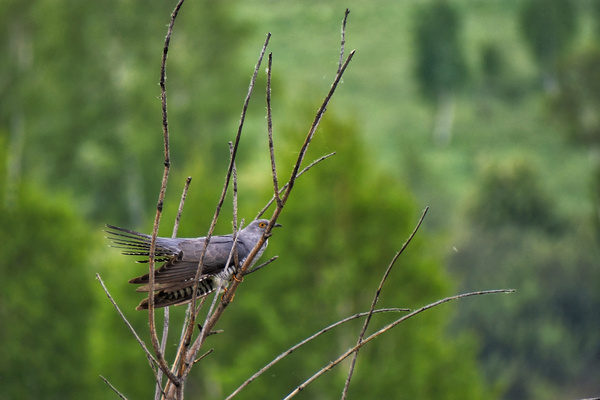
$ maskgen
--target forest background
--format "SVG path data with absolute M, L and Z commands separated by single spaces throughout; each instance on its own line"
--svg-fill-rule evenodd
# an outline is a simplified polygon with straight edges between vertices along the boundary
M 193 179 L 178 236 L 205 235 L 220 191 L 249 76 L 266 33 L 272 32 L 274 129 L 277 155 L 284 175 L 290 172 L 295 149 L 337 70 L 340 24 L 345 8 L 351 9 L 346 47 L 358 50 L 307 156 L 310 161 L 334 150 L 338 153 L 300 179 L 266 255 L 280 255 L 276 263 L 247 278 L 218 327 L 226 332 L 209 339 L 215 352 L 194 370 L 186 393 L 194 398 L 222 398 L 279 353 L 328 324 L 367 308 L 384 269 L 411 231 L 425 206 L 431 207 L 423 227 L 398 264 L 380 305 L 416 308 L 447 295 L 469 290 L 515 288 L 515 295 L 474 298 L 436 308 L 407 323 L 361 351 L 349 397 L 406 399 L 577 398 L 600 396 L 600 270 L 599 266 L 600 186 L 600 2 L 555 0 L 491 1 L 228 1 L 189 0 L 184 5 L 173 34 L 168 66 L 169 119 L 172 137 L 172 172 L 161 234 L 169 236 L 185 176 Z M 165 28 L 175 2 L 38 0 L 0 1 L 0 184 L 1 188 L 0 397 L 4 399 L 105 399 L 114 395 L 98 376 L 102 375 L 130 398 L 152 397 L 154 379 L 141 350 L 111 306 L 94 276 L 99 272 L 119 304 L 147 340 L 147 315 L 133 310 L 140 297 L 126 281 L 144 269 L 107 247 L 102 230 L 105 222 L 150 232 L 162 171 L 162 139 L 158 78 Z M 251 103 L 238 161 L 240 216 L 249 221 L 271 196 L 264 102 L 259 90 Z M 294 354 L 242 392 L 241 398 L 279 398 L 355 342 L 360 323 L 327 335 Z M 336 398 L 342 390 L 345 367 L 322 378 L 303 392 L 302 398 Z M 232 231 L 225 211 L 217 228 L 220 235 Z

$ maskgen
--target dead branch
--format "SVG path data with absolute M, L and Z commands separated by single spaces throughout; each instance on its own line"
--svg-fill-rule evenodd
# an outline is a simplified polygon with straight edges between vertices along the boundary
M 156 381 L 160 387 L 160 380 L 157 374 L 155 367 L 159 365 L 157 361 L 149 350 L 146 345 L 141 339 L 131 324 L 120 309 L 109 292 L 99 274 L 96 272 L 96 278 L 100 283 L 105 293 L 121 318 L 125 323 L 140 345 L 144 351 L 149 362 L 152 370 L 155 375 Z
M 338 326 L 355 319 L 366 316 L 370 313 L 401 312 L 411 311 L 410 309 L 396 308 L 386 308 L 384 309 L 374 310 L 367 312 L 359 313 L 348 317 L 329 325 L 316 333 L 298 343 L 282 353 L 269 363 L 262 368 L 247 380 L 225 399 L 228 400 L 232 398 L 261 375 L 282 359 L 290 354 L 305 344 L 313 340 L 321 335 Z
M 296 175 L 296 179 L 303 175 L 303 174 L 309 170 L 314 166 L 324 160 L 336 154 L 334 151 L 317 159 L 310 164 L 301 171 Z M 257 219 L 261 217 L 271 205 L 275 201 L 276 197 L 274 195 L 261 210 L 256 217 Z M 284 193 L 288 186 L 288 182 L 279 190 L 278 194 Z
M 243 275 L 244 276 L 252 273 L 255 272 L 271 263 L 277 259 L 278 257 L 279 256 L 274 256 L 270 258 L 270 259 L 263 263 L 246 271 L 245 272 Z
M 172 238 L 176 238 L 183 209 L 191 181 L 193 177 L 188 177 L 185 182 L 177 214 L 175 220 L 172 234 Z M 164 307 L 163 330 L 161 344 L 161 350 L 163 354 L 165 354 L 170 322 L 170 307 Z M 163 373 L 161 369 L 159 369 L 157 375 L 157 384 L 155 390 L 155 400 L 159 400 L 165 394 L 162 387 L 162 383 Z
M 271 96 L 271 87 L 272 65 L 272 53 L 269 53 L 268 61 L 267 76 L 266 92 L 267 114 L 267 122 L 268 138 L 269 150 L 271 165 L 273 182 L 274 192 L 274 198 L 279 208 L 281 205 L 281 200 L 279 196 L 279 186 L 277 176 L 275 157 L 274 151 L 273 138 L 272 119 Z
M 154 295 L 156 291 L 155 268 L 156 244 L 170 169 L 170 144 L 167 111 L 166 76 L 166 63 L 173 27 L 184 0 L 179 0 L 172 13 L 165 40 L 161 62 L 160 79 L 162 120 L 164 147 L 164 169 L 151 238 L 148 259 L 149 274 L 148 285 L 148 314 L 150 335 L 154 351 L 155 359 L 150 353 L 118 308 L 105 288 L 107 294 L 148 355 L 152 366 L 159 366 L 154 370 L 157 383 L 155 399 L 161 395 L 165 398 L 183 398 L 183 388 L 192 366 L 204 356 L 197 358 L 198 353 L 206 337 L 213 332 L 213 328 L 234 295 L 237 287 L 246 273 L 257 271 L 275 259 L 275 258 L 251 270 L 257 254 L 266 241 L 292 190 L 296 179 L 319 162 L 334 154 L 323 156 L 299 172 L 301 166 L 310 143 L 346 68 L 354 55 L 353 50 L 343 64 L 344 40 L 342 40 L 341 58 L 337 74 L 314 119 L 300 150 L 290 178 L 281 189 L 278 182 L 273 142 L 271 96 L 271 82 L 272 54 L 269 55 L 268 80 L 267 85 L 268 130 L 269 150 L 273 180 L 273 197 L 276 207 L 264 234 L 238 270 L 229 290 L 220 299 L 217 290 L 199 335 L 192 341 L 196 318 L 207 297 L 198 300 L 198 291 L 199 277 L 202 273 L 204 255 L 214 230 L 230 184 L 233 179 L 234 202 L 233 229 L 233 246 L 228 262 L 237 262 L 236 240 L 237 236 L 237 188 L 235 162 L 248 105 L 270 37 L 268 33 L 256 65 L 243 106 L 237 133 L 233 144 L 230 143 L 230 160 L 221 194 L 200 255 L 195 277 L 192 297 L 184 323 L 179 344 L 172 367 L 169 367 L 164 357 L 169 324 L 168 309 L 165 309 L 165 319 L 162 338 L 159 343 L 156 327 Z M 176 235 L 190 179 L 188 178 L 174 226 L 173 237 Z M 168 378 L 163 392 L 162 385 L 163 375 Z
M 347 18 L 351 10 L 347 9 L 345 11 L 344 18 L 342 23 L 341 36 L 340 57 L 338 67 L 338 74 L 340 71 L 342 66 L 345 48 L 345 40 L 346 28 Z
M 172 373 L 166 361 L 157 336 L 154 310 L 155 277 L 154 272 L 156 240 L 160 223 L 170 168 L 170 155 L 168 121 L 167 112 L 166 77 L 166 61 L 173 27 L 178 13 L 185 0 L 179 0 L 172 13 L 165 40 L 161 62 L 160 76 L 161 100 L 162 120 L 164 148 L 164 170 L 154 223 L 149 254 L 149 276 L 148 307 L 149 329 L 152 342 L 158 363 L 160 368 L 170 381 L 177 386 L 181 384 L 180 380 Z
M 352 50 L 337 74 L 330 89 L 318 111 L 301 148 L 296 162 L 293 169 L 290 179 L 289 179 L 287 188 L 282 198 L 282 207 L 286 202 L 293 188 L 298 172 L 311 141 L 321 121 L 329 103 L 347 67 L 351 61 L 356 51 Z M 279 207 L 274 213 L 278 216 L 280 211 Z
M 116 389 L 104 376 L 100 375 L 100 377 L 115 393 L 122 399 L 127 400 L 127 398 Z
M 211 329 L 220 317 L 224 310 L 231 300 L 240 282 L 240 278 L 253 263 L 257 253 L 263 245 L 270 234 L 271 230 L 282 210 L 291 192 L 301 164 L 310 143 L 333 95 L 337 86 L 341 79 L 345 70 L 350 62 L 355 52 L 356 51 L 352 51 L 343 65 L 340 71 L 336 76 L 330 89 L 323 102 L 319 108 L 299 153 L 299 155 L 293 169 L 292 175 L 287 184 L 287 188 L 281 200 L 281 204 L 277 206 L 263 235 L 254 248 L 246 258 L 246 260 L 237 273 L 238 279 L 235 279 L 227 291 L 223 296 L 219 305 L 209 320 L 206 325 Z M 202 346 L 202 341 L 197 344 Z M 199 346 L 195 351 L 199 350 Z
M 231 298 L 227 298 L 227 303 L 223 306 L 224 300 L 217 308 L 208 321 L 206 321 L 200 334 L 192 346 L 188 349 L 194 329 L 196 317 L 199 309 L 195 307 L 197 299 L 197 289 L 200 275 L 201 275 L 204 256 L 208 244 L 212 235 L 230 183 L 231 182 L 235 161 L 244 123 L 249 101 L 251 97 L 259 70 L 271 35 L 269 33 L 262 48 L 250 82 L 249 88 L 244 102 L 236 136 L 231 152 L 230 161 L 226 175 L 222 192 L 219 200 L 208 232 L 206 238 L 196 273 L 192 299 L 190 307 L 192 311 L 188 314 L 187 327 L 179 348 L 176 358 L 179 364 L 177 372 L 178 379 L 185 382 L 193 365 L 199 351 L 206 337 L 206 333 L 211 331 L 224 309 L 224 308 Z M 167 394 L 167 398 L 174 395 L 174 386 L 178 392 L 175 396 L 178 398 L 183 398 L 182 388 L 175 385 L 168 384 Z M 209 311 L 207 316 L 211 315 Z
M 287 400 L 290 399 L 296 395 L 319 377 L 330 370 L 356 351 L 360 348 L 398 325 L 404 321 L 429 309 L 450 301 L 472 296 L 481 295 L 503 293 L 513 293 L 517 290 L 511 289 L 499 289 L 497 290 L 492 290 L 466 293 L 448 297 L 422 307 L 391 323 L 385 326 L 362 341 L 341 355 L 335 360 L 331 362 L 309 378 L 300 385 L 293 391 L 283 399 Z
M 387 268 L 375 293 L 370 309 L 361 331 L 358 336 L 357 345 L 360 345 L 363 339 L 371 319 L 372 313 L 377 303 L 384 284 L 397 260 L 407 247 L 408 245 L 416 234 L 424 219 L 428 210 L 428 207 L 426 207 L 415 228 L 401 248 L 395 255 Z M 350 383 L 354 370 L 358 354 L 360 348 L 358 348 L 354 353 L 342 394 L 342 399 L 346 399 Z
M 190 184 L 191 184 L 192 177 L 191 176 L 186 178 L 186 182 L 185 182 L 181 198 L 173 229 L 172 236 L 174 238 L 176 238 L 183 209 L 185 201 L 186 200 Z
M 103 281 L 98 273 L 96 273 L 96 278 L 100 283 L 104 291 L 108 298 L 130 330 L 140 345 L 144 350 L 148 359 L 152 361 L 156 366 L 158 363 L 154 358 L 152 354 L 148 349 L 145 344 L 141 339 L 131 324 L 124 315 L 116 303 L 106 287 Z

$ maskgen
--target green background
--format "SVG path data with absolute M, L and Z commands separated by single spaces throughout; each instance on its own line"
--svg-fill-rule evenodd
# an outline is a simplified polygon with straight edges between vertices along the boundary
M 383 291 L 380 306 L 417 308 L 442 297 L 466 291 L 502 288 L 518 289 L 514 295 L 471 298 L 436 308 L 403 324 L 361 351 L 349 398 L 446 399 L 581 398 L 599 396 L 600 318 L 599 220 L 600 198 L 600 54 L 598 48 L 600 7 L 596 1 L 537 0 L 521 1 L 197 1 L 185 2 L 172 35 L 167 74 L 172 166 L 161 235 L 169 236 L 185 177 L 193 177 L 179 236 L 204 236 L 216 206 L 248 82 L 266 34 L 271 31 L 273 125 L 280 180 L 288 178 L 300 145 L 337 71 L 342 15 L 350 8 L 345 49 L 357 49 L 307 155 L 306 163 L 334 150 L 338 153 L 299 179 L 264 258 L 277 254 L 278 261 L 246 279 L 217 327 L 225 332 L 207 340 L 214 353 L 193 369 L 185 394 L 191 398 L 222 398 L 282 351 L 334 321 L 367 309 L 386 266 L 408 237 L 426 205 L 431 207 L 421 230 L 397 264 Z M 105 222 L 150 232 L 163 168 L 161 119 L 158 80 L 165 33 L 174 2 L 117 1 L 89 2 L 60 0 L 0 1 L 0 13 L 0 244 L 0 397 L 4 399 L 115 398 L 100 374 L 131 399 L 152 397 L 153 377 L 144 354 L 110 304 L 94 275 L 99 272 L 112 294 L 148 344 L 147 314 L 133 310 L 141 298 L 126 281 L 145 269 L 108 247 L 102 231 Z M 250 221 L 272 195 L 266 131 L 263 66 L 249 110 L 238 160 L 240 217 Z M 244 390 L 238 398 L 280 398 L 356 342 L 360 321 L 328 333 L 290 356 Z M 344 363 L 302 391 L 300 398 L 337 398 L 341 393 L 348 365 Z M 167 356 L 173 354 L 183 307 L 172 310 L 173 327 Z M 230 195 L 215 233 L 230 232 Z M 393 315 L 375 316 L 371 330 L 393 320 Z

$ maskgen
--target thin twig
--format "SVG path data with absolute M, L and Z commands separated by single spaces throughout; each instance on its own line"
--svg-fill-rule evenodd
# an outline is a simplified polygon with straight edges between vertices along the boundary
M 180 336 L 179 343 L 174 362 L 173 363 L 172 372 L 175 374 L 179 369 L 181 359 L 184 357 L 184 349 L 189 346 L 190 343 L 185 341 L 185 336 L 187 332 L 187 325 L 190 319 L 190 314 L 194 311 L 191 303 L 189 303 L 186 312 Z M 207 296 L 203 296 L 198 305 L 198 309 L 201 309 L 206 300 Z M 168 393 L 169 391 L 169 387 L 168 385 L 165 391 Z
M 336 76 L 328 93 L 318 111 L 302 146 L 295 164 L 285 192 L 269 221 L 269 223 L 262 236 L 251 251 L 246 258 L 244 263 L 238 271 L 238 275 L 243 275 L 248 268 L 253 265 L 256 256 L 271 234 L 271 230 L 280 214 L 293 188 L 295 180 L 309 145 L 323 116 L 341 78 L 353 56 L 356 51 L 352 51 L 343 65 L 340 71 Z M 219 318 L 233 297 L 240 282 L 235 280 L 223 296 L 218 308 L 215 311 L 207 323 L 208 327 L 211 329 Z M 199 342 L 198 351 L 203 342 Z
M 338 67 L 338 74 L 340 71 L 342 66 L 344 53 L 345 49 L 345 35 L 347 18 L 351 10 L 347 9 L 346 8 L 342 25 L 341 36 L 341 44 L 340 57 Z
M 492 290 L 466 293 L 445 298 L 420 308 L 385 326 L 365 339 L 359 344 L 358 344 L 341 355 L 335 360 L 331 362 L 305 381 L 287 396 L 283 399 L 287 400 L 293 397 L 305 388 L 316 379 L 333 368 L 361 347 L 393 328 L 402 322 L 429 309 L 450 301 L 460 299 L 466 297 L 480 295 L 503 293 L 512 293 L 516 291 L 513 289 L 500 289 L 496 290 Z
M 155 376 L 155 380 L 158 386 L 161 387 L 161 379 L 157 373 L 156 369 L 153 367 L 158 366 L 158 362 L 153 356 L 145 344 L 141 339 L 133 327 L 123 313 L 115 301 L 106 287 L 103 281 L 98 273 L 95 274 L 109 300 L 115 308 L 117 312 L 125 323 L 144 351 L 150 364 L 151 369 Z M 162 369 L 158 368 L 158 372 Z
M 332 152 L 319 158 L 315 160 L 301 171 L 297 174 L 296 179 L 298 178 L 317 164 L 322 161 L 336 154 L 336 152 Z M 274 195 L 257 215 L 256 220 L 262 216 L 275 200 L 275 196 Z M 289 183 L 287 183 L 279 190 L 279 194 L 283 193 L 287 188 Z
M 198 346 L 198 351 L 201 344 L 205 338 L 210 334 L 210 330 L 206 329 L 206 327 L 209 323 L 210 318 L 212 318 L 212 313 L 216 304 L 216 301 L 220 292 L 225 287 L 221 286 L 215 291 L 215 295 L 208 312 L 207 312 L 203 327 L 202 327 L 200 335 L 196 339 L 194 346 Z M 233 235 L 232 247 L 228 256 L 228 258 L 225 264 L 225 269 L 227 269 L 231 262 L 233 257 L 236 252 L 238 236 L 236 231 Z M 244 220 L 243 218 L 240 224 L 240 229 L 244 224 Z
M 272 53 L 269 53 L 268 61 L 267 76 L 266 101 L 267 105 L 267 119 L 268 137 L 269 151 L 271 163 L 272 174 L 274 193 L 274 198 L 279 206 L 281 202 L 279 195 L 279 188 L 277 176 L 276 166 L 273 141 L 272 122 L 271 92 L 272 61 Z
M 194 364 L 200 361 L 214 351 L 214 348 L 211 349 L 199 357 L 194 361 Z M 211 335 L 215 333 L 220 333 L 218 332 L 212 332 L 208 335 Z
M 278 258 L 278 256 L 274 256 L 270 258 L 270 259 L 263 263 L 244 272 L 243 276 L 253 273 L 266 266 L 274 261 Z
M 182 193 L 178 210 L 174 224 L 172 235 L 172 238 L 176 238 L 185 202 L 192 178 L 191 176 L 186 179 Z M 165 354 L 170 321 L 170 307 L 164 307 L 163 329 L 161 343 L 161 352 Z M 165 394 L 162 387 L 162 380 L 163 374 L 162 369 L 159 369 L 157 375 L 158 384 L 155 391 L 155 400 L 159 400 L 161 396 Z
M 238 250 L 237 246 L 238 236 L 238 226 L 237 222 L 238 216 L 238 200 L 237 171 L 235 162 L 234 161 L 232 170 L 233 208 L 233 221 L 232 228 L 233 226 L 232 246 L 223 270 L 227 270 L 232 262 L 237 266 L 239 265 Z M 207 322 L 211 316 L 221 289 L 220 287 L 215 291 L 215 295 L 205 318 L 204 325 L 201 329 L 200 335 L 196 338 L 196 341 L 193 347 L 195 347 L 197 343 L 201 343 L 205 337 L 209 336 L 211 331 L 205 329 Z M 233 144 L 229 141 L 230 156 L 233 156 Z M 240 227 L 244 225 L 244 220 L 242 219 Z M 197 357 L 195 353 L 193 357 Z
M 171 36 L 176 18 L 184 0 L 179 0 L 172 13 L 163 49 L 160 72 L 160 79 L 162 119 L 164 147 L 164 169 L 153 229 L 149 254 L 149 280 L 148 303 L 148 314 L 150 335 L 154 349 L 160 368 L 163 372 L 176 386 L 180 386 L 181 382 L 171 371 L 165 359 L 158 340 L 156 329 L 154 301 L 155 283 L 155 254 L 156 242 L 164 201 L 170 168 L 170 155 L 168 121 L 167 110 L 166 77 L 166 64 L 170 41 Z
M 234 240 L 232 245 L 233 257 L 233 261 L 235 266 L 239 266 L 238 248 L 236 244 L 237 243 L 238 227 L 238 195 L 237 172 L 236 165 L 234 162 L 232 171 L 233 185 L 232 187 L 233 191 L 232 207 L 233 215 L 233 236 Z M 231 261 L 231 255 L 230 255 L 224 269 L 227 269 L 229 266 Z M 233 147 L 231 142 L 229 142 L 230 152 L 233 156 Z
M 207 237 L 204 248 L 201 255 L 199 265 L 195 279 L 196 283 L 193 292 L 192 304 L 195 304 L 199 274 L 201 273 L 203 257 L 210 237 L 211 236 L 227 192 L 232 173 L 237 152 L 248 106 L 262 61 L 271 36 L 269 33 L 261 50 L 258 61 L 255 68 L 243 106 L 237 133 L 234 143 L 230 162 L 226 176 L 224 186 Z M 201 340 L 196 342 L 191 350 L 183 360 L 182 366 L 187 365 L 180 372 L 179 376 L 184 382 L 187 377 L 199 350 L 206 336 L 201 334 L 200 336 Z M 217 309 L 203 328 L 203 330 L 208 327 L 208 331 L 212 330 L 213 326 L 219 318 L 227 304 L 223 300 Z M 191 313 L 187 332 L 186 333 L 186 341 L 190 340 L 197 313 Z M 246 264 L 255 257 L 250 258 L 251 253 L 247 258 Z M 234 287 L 237 282 L 234 281 Z M 225 298 L 228 293 L 222 297 Z
M 358 337 L 357 346 L 361 343 L 371 320 L 372 312 L 375 308 L 384 284 L 386 281 L 393 267 L 400 256 L 407 247 L 416 234 L 424 219 L 428 210 L 428 207 L 426 207 L 416 226 L 406 241 L 401 248 L 393 258 L 386 270 L 376 291 L 370 308 L 369 314 L 365 320 L 363 327 Z M 342 399 L 346 399 L 349 387 L 353 374 L 357 358 L 359 351 L 358 347 L 353 356 L 342 394 Z
M 192 304 L 195 304 L 196 298 L 196 294 L 198 283 L 198 279 L 201 273 L 203 257 L 205 252 L 206 247 L 214 229 L 216 222 L 224 201 L 230 181 L 238 148 L 246 113 L 256 80 L 271 34 L 269 33 L 261 50 L 258 61 L 256 65 L 243 106 L 239 124 L 233 148 L 231 152 L 230 162 L 226 176 L 224 186 L 207 236 L 206 237 L 205 245 L 201 255 L 198 269 L 195 278 L 196 283 L 194 288 L 193 295 Z M 188 326 L 188 337 L 191 337 L 191 333 L 195 320 L 195 315 L 192 315 L 190 323 L 191 328 Z
M 100 374 L 100 378 L 116 393 L 121 399 L 127 400 L 127 398 L 114 387 L 106 378 L 101 375 Z
M 288 186 L 282 198 L 282 204 L 285 204 L 292 190 L 301 165 L 310 143 L 323 117 L 329 103 L 342 77 L 345 70 L 351 61 L 356 51 L 352 50 L 336 76 L 331 87 L 322 104 L 318 110 L 304 142 L 301 148 L 290 178 L 288 182 Z M 277 209 L 275 212 L 278 214 Z
M 186 178 L 186 179 L 179 206 L 174 225 L 173 229 L 172 238 L 176 238 L 182 213 L 183 211 L 184 204 L 188 193 L 189 187 L 191 183 L 192 177 L 190 176 Z
M 133 327 L 127 319 L 115 301 L 106 287 L 103 281 L 98 273 L 96 273 L 96 278 L 100 283 L 105 293 L 113 305 L 120 316 L 145 352 L 148 358 L 156 365 L 158 365 L 158 363 L 139 336 Z
M 305 344 L 336 327 L 352 320 L 365 316 L 369 314 L 368 312 L 363 312 L 347 317 L 324 328 L 285 351 L 258 371 L 248 379 L 226 398 L 227 400 L 232 398 L 261 375 L 282 359 L 290 354 Z M 395 312 L 403 312 L 410 311 L 409 309 L 395 308 L 386 308 L 384 309 L 374 310 L 374 313 Z

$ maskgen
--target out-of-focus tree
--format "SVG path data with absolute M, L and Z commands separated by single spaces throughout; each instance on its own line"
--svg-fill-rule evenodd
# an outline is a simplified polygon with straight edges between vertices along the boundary
M 416 75 L 421 91 L 427 100 L 436 106 L 436 114 L 434 132 L 434 142 L 444 145 L 450 143 L 454 113 L 454 94 L 465 84 L 468 73 L 465 59 L 460 43 L 460 33 L 461 23 L 458 12 L 446 0 L 436 0 L 428 4 L 421 6 L 415 16 L 414 36 L 416 52 Z
M 580 51 L 566 58 L 559 66 L 557 76 L 559 85 L 558 90 L 552 98 L 551 105 L 552 115 L 562 121 L 570 135 L 571 139 L 587 146 L 600 147 L 600 116 L 597 112 L 600 108 L 600 59 L 600 47 L 594 46 Z
M 12 179 L 33 178 L 53 188 L 74 193 L 88 216 L 104 219 L 110 214 L 116 222 L 126 220 L 132 225 L 138 225 L 155 199 L 156 179 L 161 173 L 160 165 L 153 162 L 161 153 L 161 127 L 158 79 L 161 53 L 165 34 L 164 28 L 175 2 L 162 2 L 150 7 L 142 1 L 106 1 L 102 3 L 80 3 L 70 0 L 39 0 L 34 4 L 4 0 L 0 17 L 0 30 L 7 39 L 0 41 L 0 67 L 6 72 L 0 80 L 0 128 L 10 134 Z M 174 35 L 177 40 L 169 58 L 170 77 L 172 129 L 182 138 L 172 145 L 173 155 L 181 165 L 202 149 L 205 161 L 209 165 L 226 163 L 227 157 L 213 156 L 212 147 L 219 134 L 235 125 L 224 122 L 223 112 L 237 113 L 241 101 L 232 103 L 231 98 L 243 98 L 246 77 L 230 78 L 229 74 L 236 70 L 235 55 L 244 38 L 242 26 L 228 20 L 228 6 L 210 1 L 188 2 Z
M 600 181 L 598 177 L 600 173 L 600 117 L 598 113 L 600 105 L 600 48 L 595 45 L 581 49 L 565 58 L 558 68 L 558 75 L 559 88 L 550 99 L 550 108 L 552 117 L 562 123 L 572 142 L 584 146 L 588 151 L 595 171 L 591 179 L 590 188 L 593 207 L 593 216 L 599 237 L 600 235 Z
M 93 275 L 88 268 L 91 259 L 89 251 L 92 246 L 92 237 L 89 228 L 73 210 L 71 198 L 50 193 L 28 184 L 22 184 L 15 188 L 19 201 L 6 205 L 3 201 L 0 205 L 0 242 L 2 246 L 2 260 L 0 266 L 3 288 L 0 292 L 0 318 L 2 325 L 0 332 L 0 373 L 2 397 L 6 399 L 75 399 L 88 398 L 95 377 L 90 375 L 90 355 L 88 347 L 88 332 L 90 313 L 93 302 L 91 292 Z M 0 151 L 0 165 L 5 166 L 6 151 Z M 5 187 L 5 171 L 1 171 L 0 186 Z M 0 149 L 7 150 L 0 139 Z
M 561 222 L 552 210 L 551 196 L 544 192 L 539 175 L 528 161 L 524 158 L 518 157 L 501 164 L 491 163 L 483 167 L 478 187 L 478 194 L 471 199 L 468 210 L 470 221 L 481 228 L 490 231 L 507 226 L 541 229 L 549 233 L 560 230 Z
M 544 90 L 552 92 L 557 89 L 556 72 L 559 60 L 566 52 L 576 33 L 577 21 L 577 11 L 573 0 L 529 0 L 524 3 L 521 13 L 520 20 L 521 29 L 529 47 L 542 72 Z
M 460 329 L 471 328 L 481 337 L 482 352 L 481 357 L 486 374 L 502 382 L 506 390 L 504 399 L 523 398 L 537 399 L 570 397 L 581 398 L 597 392 L 600 387 L 590 379 L 600 373 L 594 359 L 600 352 L 598 340 L 600 297 L 596 288 L 600 275 L 597 267 L 598 249 L 590 238 L 589 229 L 570 227 L 565 219 L 557 214 L 550 196 L 538 182 L 540 174 L 522 158 L 494 163 L 483 169 L 475 192 L 471 194 L 471 205 L 467 208 L 465 232 L 449 259 L 450 269 L 456 273 L 465 290 L 498 285 L 517 289 L 518 296 L 511 298 L 508 304 L 459 303 L 455 323 Z M 560 392 L 566 387 L 571 388 L 569 392 Z

